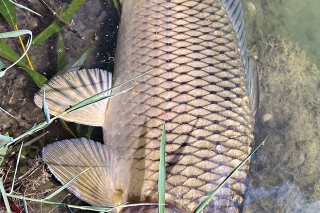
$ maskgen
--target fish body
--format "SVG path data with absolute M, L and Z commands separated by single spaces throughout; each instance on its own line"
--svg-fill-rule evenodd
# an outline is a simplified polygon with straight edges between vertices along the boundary
M 90 110 L 79 111 L 74 117 L 71 113 L 67 120 L 83 123 L 86 118 L 87 111 L 95 114 L 95 109 L 99 108 L 100 118 L 92 125 L 103 126 L 104 145 L 99 145 L 95 142 L 84 139 L 74 139 L 54 143 L 44 148 L 43 156 L 51 171 L 64 183 L 88 166 L 103 167 L 89 170 L 75 183 L 68 188 L 82 199 L 92 204 L 97 205 L 144 202 L 156 202 L 158 196 L 157 187 L 160 153 L 160 141 L 163 125 L 166 124 L 166 201 L 168 205 L 165 212 L 193 212 L 200 203 L 217 188 L 220 183 L 250 154 L 253 143 L 254 115 L 257 108 L 258 88 L 257 75 L 247 56 L 242 5 L 240 0 L 151 0 L 124 0 L 115 59 L 114 86 L 145 72 L 151 71 L 111 93 L 116 94 L 123 89 L 132 88 L 131 90 L 110 100 L 92 105 Z M 99 78 L 100 71 L 82 71 L 69 74 L 75 80 L 71 87 L 74 95 L 61 88 L 68 87 L 67 78 L 63 77 L 54 81 L 58 83 L 45 86 L 48 105 L 54 115 L 88 95 L 82 95 L 84 90 L 96 93 L 100 91 L 96 85 L 110 85 L 109 77 Z M 247 163 L 236 172 L 214 198 L 202 212 L 241 212 L 249 167 Z M 144 212 L 149 206 L 125 209 L 125 212 Z M 41 92 L 35 96 L 35 102 L 41 107 Z M 90 78 L 84 87 L 84 78 Z M 56 166 L 67 162 L 69 166 Z M 68 103 L 60 104 L 62 98 Z M 74 92 L 74 88 L 84 88 Z

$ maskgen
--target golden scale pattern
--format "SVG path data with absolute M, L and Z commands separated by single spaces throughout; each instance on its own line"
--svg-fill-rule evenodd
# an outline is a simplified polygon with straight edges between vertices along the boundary
M 131 160 L 131 181 L 128 191 L 132 191 L 131 199 L 148 200 L 156 200 L 159 163 L 159 145 L 163 124 L 166 123 L 167 137 L 166 157 L 167 167 L 166 191 L 170 199 L 191 211 L 224 180 L 227 175 L 250 153 L 253 140 L 253 122 L 249 108 L 246 92 L 244 71 L 240 56 L 240 51 L 231 25 L 219 0 L 194 1 L 188 0 L 175 0 L 171 1 L 159 0 L 144 1 L 133 0 L 124 2 L 121 27 L 120 25 L 116 60 L 115 76 L 117 80 L 116 84 L 151 69 L 155 69 L 129 85 L 134 88 L 124 95 L 111 99 L 106 118 L 104 138 L 104 142 L 128 151 Z M 248 169 L 248 163 L 236 173 L 205 210 L 204 212 L 237 212 L 242 203 Z

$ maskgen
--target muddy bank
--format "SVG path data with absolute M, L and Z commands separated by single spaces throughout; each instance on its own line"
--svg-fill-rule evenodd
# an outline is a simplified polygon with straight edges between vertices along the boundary
M 106 1 L 87 0 L 75 15 L 70 23 L 71 26 L 79 32 L 85 39 L 81 41 L 76 35 L 64 28 L 62 31 L 66 53 L 66 62 L 84 52 L 87 47 L 89 47 L 93 36 L 97 36 L 97 40 L 92 50 L 84 63 L 83 67 L 88 68 L 95 68 L 108 69 L 112 68 L 114 54 L 119 20 L 118 12 L 114 7 L 110 7 Z M 34 93 L 39 89 L 30 76 L 16 66 L 8 71 L 3 78 L 0 78 L 0 96 L 2 97 L 0 106 L 12 114 L 16 118 L 13 118 L 4 113 L 0 112 L 0 127 L 1 133 L 9 132 L 10 136 L 15 137 L 26 131 L 36 124 L 44 121 L 41 109 L 37 108 L 33 101 Z M 59 187 L 58 182 L 50 177 L 41 161 L 41 150 L 44 145 L 60 139 L 73 137 L 62 126 L 60 121 L 56 121 L 47 128 L 25 139 L 25 142 L 44 132 L 49 131 L 49 133 L 39 140 L 24 150 L 20 163 L 17 176 L 18 180 L 14 190 L 16 194 L 41 199 Z M 55 35 L 39 45 L 31 46 L 29 53 L 32 62 L 35 69 L 49 79 L 57 72 L 57 54 L 56 49 L 57 35 Z M 41 4 L 35 0 L 20 3 L 43 15 L 42 18 L 21 9 L 17 8 L 17 22 L 20 29 L 28 29 L 32 31 L 34 36 L 38 34 L 53 22 L 53 18 Z M 2 173 L 5 174 L 9 171 L 5 183 L 6 189 L 10 189 L 12 178 L 17 157 L 17 151 L 19 145 L 11 146 L 10 157 L 6 158 L 4 163 Z M 29 208 L 29 212 L 39 212 L 40 208 L 44 212 L 63 212 L 62 208 L 40 205 L 32 202 L 28 202 Z M 47 2 L 57 12 L 65 10 L 70 2 L 52 0 Z M 65 199 L 70 203 L 78 203 L 68 192 L 64 192 L 53 199 L 60 202 Z M 22 52 L 17 38 L 3 40 L 20 53 Z M 7 24 L 5 20 L 1 17 L 0 31 L 4 32 L 12 30 Z M 101 132 L 100 128 L 95 128 L 93 135 L 97 138 L 102 138 Z M 21 203 L 17 200 L 11 200 L 20 208 L 22 208 Z M 5 61 L 6 66 L 11 63 Z M 27 42 L 27 36 L 23 39 Z M 71 123 L 71 128 L 75 127 Z

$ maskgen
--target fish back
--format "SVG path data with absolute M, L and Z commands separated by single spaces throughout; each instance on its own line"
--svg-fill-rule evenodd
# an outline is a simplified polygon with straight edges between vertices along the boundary
M 128 202 L 153 201 L 157 199 L 157 185 L 159 165 L 159 150 L 162 127 L 166 124 L 166 201 L 191 212 L 229 175 L 236 166 L 250 154 L 253 141 L 253 130 L 254 122 L 249 92 L 252 79 L 248 79 L 249 68 L 245 44 L 241 1 L 233 1 L 207 0 L 203 1 L 189 0 L 177 0 L 173 1 L 159 0 L 146 1 L 138 0 L 124 0 L 117 46 L 114 77 L 116 85 L 147 71 L 152 71 L 114 92 L 114 94 L 124 89 L 132 87 L 131 91 L 110 100 L 104 125 L 104 140 L 107 145 L 122 151 L 121 158 L 128 160 L 128 182 L 123 183 L 128 195 Z M 248 163 L 235 173 L 205 209 L 204 212 L 238 212 L 243 202 L 243 195 L 246 188 L 246 182 L 249 165 Z

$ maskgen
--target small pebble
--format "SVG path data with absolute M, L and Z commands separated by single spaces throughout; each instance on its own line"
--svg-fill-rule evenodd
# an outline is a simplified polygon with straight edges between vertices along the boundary
M 266 122 L 271 120 L 272 118 L 273 120 L 273 116 L 270 114 L 264 114 L 262 117 L 262 122 Z

